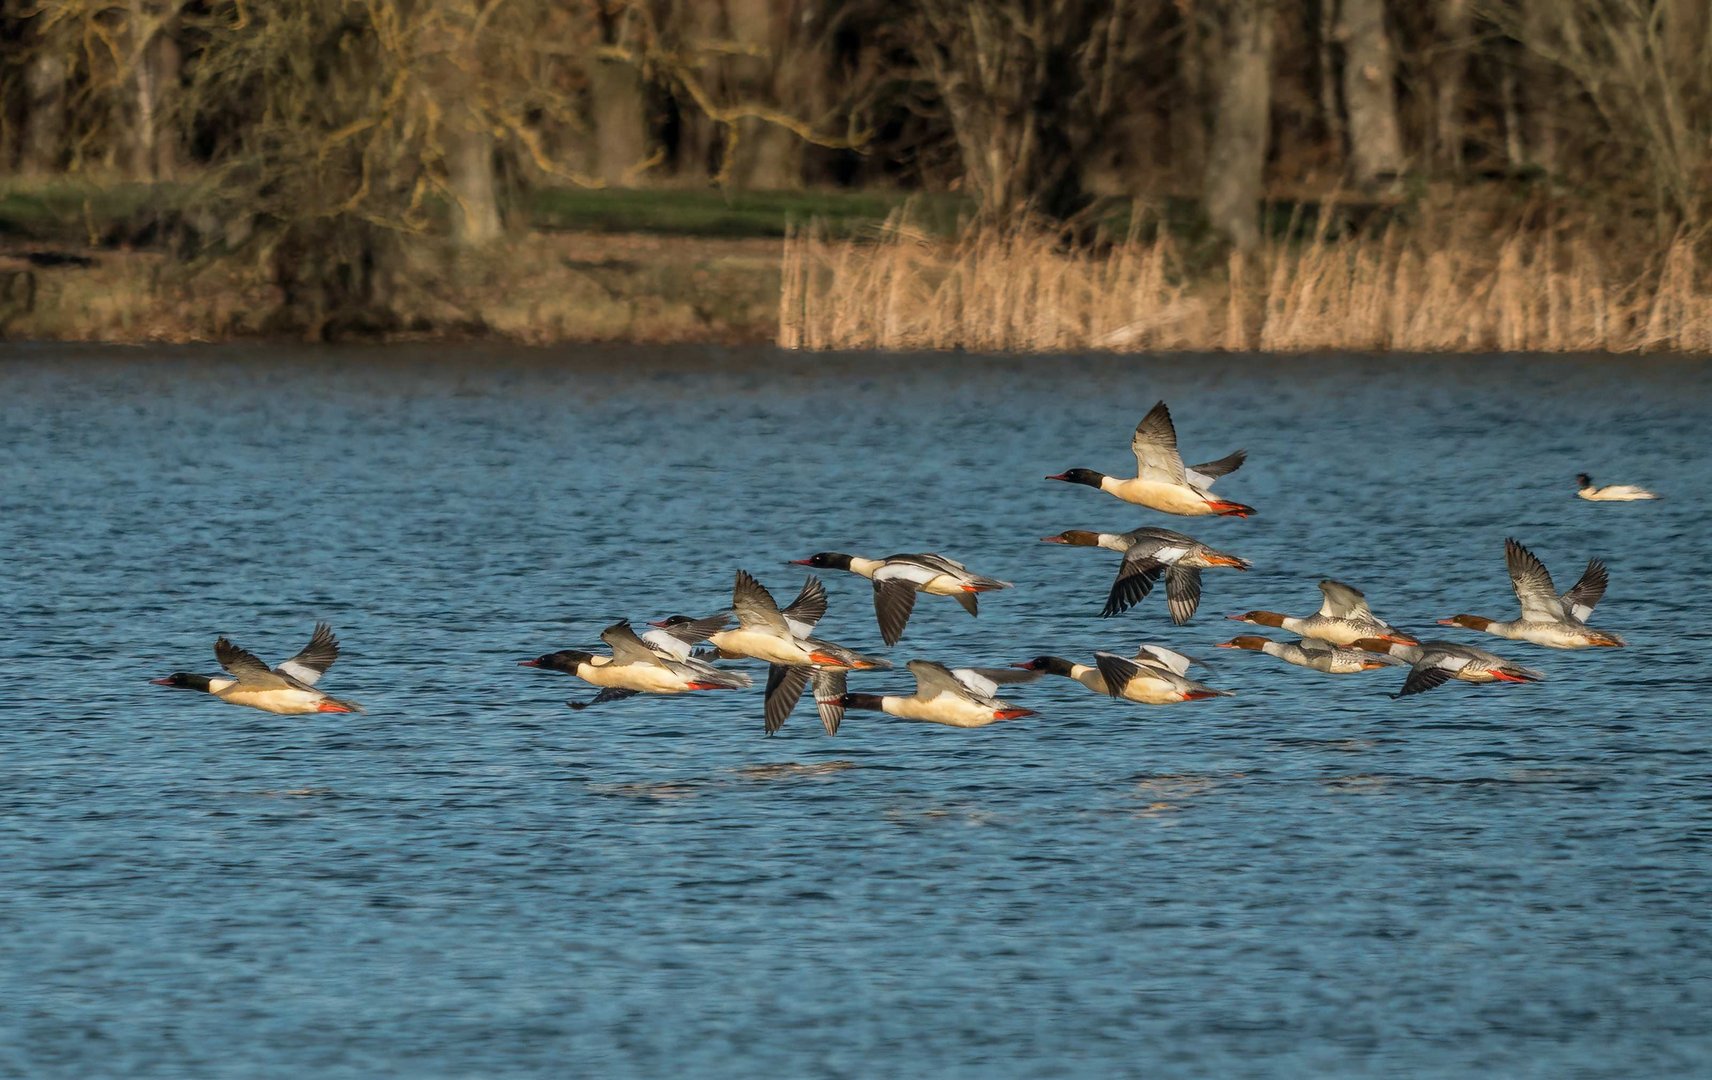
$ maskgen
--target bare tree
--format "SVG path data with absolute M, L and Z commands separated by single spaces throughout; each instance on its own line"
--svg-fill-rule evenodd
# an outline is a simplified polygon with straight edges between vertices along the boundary
M 1396 177 L 1403 169 L 1403 149 L 1395 94 L 1396 56 L 1385 25 L 1383 0 L 1341 0 L 1337 30 L 1343 46 L 1343 94 L 1348 120 L 1350 179 L 1365 188 Z
M 1260 244 L 1259 209 L 1268 143 L 1272 55 L 1275 39 L 1273 0 L 1223 0 L 1221 11 L 1225 34 L 1225 48 L 1220 67 L 1216 108 L 1203 191 L 1205 211 L 1211 225 L 1239 251 L 1251 251 Z

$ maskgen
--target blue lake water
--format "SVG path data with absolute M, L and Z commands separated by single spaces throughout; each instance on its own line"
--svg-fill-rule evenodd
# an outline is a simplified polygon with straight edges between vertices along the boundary
M 0 352 L 5 632 L 0 647 L 0 1076 L 485 1077 L 561 1075 L 870 1076 L 1658 1076 L 1712 1071 L 1712 670 L 1705 604 L 1712 366 L 1684 361 L 1541 358 L 1033 358 L 814 356 L 719 350 L 87 350 L 11 346 Z M 762 737 L 759 690 L 566 709 L 591 689 L 514 662 L 554 648 L 588 646 L 609 621 L 721 609 L 740 566 L 787 598 L 802 580 L 784 561 L 828 549 L 871 554 L 935 549 L 1016 584 L 971 619 L 950 601 L 924 597 L 893 658 L 988 664 L 1160 642 L 1214 661 L 1200 676 L 1238 696 L 1162 709 L 1114 702 L 1057 679 L 1005 693 L 1040 715 L 968 732 L 855 713 L 828 739 L 806 705 L 777 738 Z M 1400 672 L 1334 678 L 1212 646 L 1244 628 L 1222 616 L 1254 608 L 1310 612 L 1326 575 L 1356 584 L 1398 626 L 1488 646 L 1549 673 L 1540 685 L 1446 688 L 1392 702 Z M 1254 519 L 1173 519 L 1041 477 L 1076 465 L 1122 473 L 1135 420 L 1166 398 L 1191 462 L 1247 446 L 1250 462 L 1217 490 L 1261 509 Z M 1514 534 L 1569 585 L 1592 554 L 1609 560 L 1612 584 L 1592 623 L 1627 636 L 1629 650 L 1551 651 L 1432 625 L 1455 612 L 1513 616 L 1501 545 Z M 1254 561 L 1252 572 L 1209 571 L 1198 616 L 1173 628 L 1157 595 L 1120 619 L 1097 618 L 1117 557 L 1037 542 L 1065 528 L 1122 529 L 1173 526 Z M 300 648 L 317 618 L 334 624 L 346 648 L 324 685 L 368 714 L 273 717 L 147 682 L 177 669 L 211 672 L 219 632 L 274 660 Z M 832 573 L 824 637 L 878 650 L 866 581 Z M 1663 491 L 1658 503 L 1593 505 L 1571 497 L 1578 470 Z M 852 680 L 855 689 L 908 688 L 896 673 Z

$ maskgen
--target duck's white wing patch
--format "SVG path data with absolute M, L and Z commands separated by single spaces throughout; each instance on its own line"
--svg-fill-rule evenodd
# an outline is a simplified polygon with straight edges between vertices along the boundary
M 305 686 L 314 686 L 336 660 L 339 654 L 339 644 L 329 625 L 324 622 L 317 622 L 309 643 L 297 654 L 277 666 L 275 672 L 297 681 Z
M 797 597 L 788 605 L 781 612 L 793 636 L 800 638 L 809 636 L 828 608 L 828 597 L 824 586 L 817 577 L 809 575 Z
M 1608 586 L 1608 572 L 1604 563 L 1597 558 L 1589 560 L 1586 570 L 1573 587 L 1560 598 L 1565 610 L 1574 618 L 1581 621 L 1587 620 L 1602 597 Z
M 1246 460 L 1246 450 L 1240 449 L 1218 460 L 1186 467 L 1187 478 L 1193 484 L 1204 489 L 1209 487 L 1219 478 L 1237 470 Z
M 1319 582 L 1319 589 L 1325 597 L 1318 614 L 1332 618 L 1372 618 L 1372 612 L 1362 592 L 1346 584 L 1327 579 Z
M 1141 645 L 1133 659 L 1147 664 L 1160 666 L 1178 675 L 1186 675 L 1192 661 L 1189 657 L 1159 645 Z

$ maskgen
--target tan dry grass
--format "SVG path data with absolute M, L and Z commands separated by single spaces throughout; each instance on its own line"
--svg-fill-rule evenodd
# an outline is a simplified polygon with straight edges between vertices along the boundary
M 1279 352 L 1334 350 L 1712 352 L 1712 291 L 1693 242 L 1680 238 L 1656 259 L 1585 238 L 1563 239 L 1551 231 L 1484 239 L 1473 230 L 1390 229 L 1376 236 L 1274 243 L 1252 258 L 1232 257 L 1226 273 L 1191 281 L 1172 239 L 1130 237 L 1096 253 L 1063 247 L 1052 234 L 1040 229 L 975 232 L 953 241 L 931 241 L 897 215 L 876 240 L 831 241 L 810 229 L 789 235 L 784 249 L 779 342 L 784 348 L 1002 351 L 1258 349 Z

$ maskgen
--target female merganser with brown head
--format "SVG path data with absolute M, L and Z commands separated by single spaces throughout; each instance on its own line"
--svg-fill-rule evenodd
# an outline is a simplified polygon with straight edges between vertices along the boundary
M 1502 622 L 1479 616 L 1463 614 L 1439 621 L 1441 625 L 1458 626 L 1506 638 L 1527 641 L 1553 648 L 1622 647 L 1626 644 L 1618 635 L 1593 629 L 1584 622 L 1606 590 L 1609 576 L 1602 561 L 1591 559 L 1585 572 L 1572 589 L 1560 595 L 1543 563 L 1514 538 L 1505 541 L 1506 562 L 1513 589 L 1521 607 L 1521 618 Z
M 1218 551 L 1186 535 L 1167 529 L 1141 528 L 1122 535 L 1071 530 L 1046 538 L 1042 542 L 1080 546 L 1095 546 L 1126 553 L 1101 615 L 1106 618 L 1123 612 L 1147 596 L 1162 574 L 1165 578 L 1167 602 L 1174 624 L 1184 624 L 1198 608 L 1202 587 L 1200 569 L 1227 566 L 1246 571 L 1251 565 L 1247 560 Z
M 884 643 L 890 647 L 899 641 L 911 615 L 917 593 L 953 597 L 972 617 L 978 614 L 977 593 L 1012 588 L 1012 583 L 971 572 L 964 564 L 935 553 L 897 554 L 880 559 L 870 559 L 837 552 L 821 552 L 804 559 L 792 560 L 792 564 L 848 571 L 870 579 L 873 583 L 875 613 Z
M 1360 638 L 1371 638 L 1403 644 L 1416 644 L 1416 639 L 1374 616 L 1361 592 L 1348 585 L 1328 579 L 1318 585 L 1325 599 L 1317 613 L 1307 617 L 1294 617 L 1264 610 L 1229 616 L 1233 620 L 1281 628 L 1305 638 L 1315 638 L 1336 645 L 1350 645 Z
M 748 674 L 724 671 L 696 658 L 676 658 L 649 646 L 625 620 L 604 629 L 600 638 L 611 650 L 610 657 L 581 650 L 564 650 L 517 662 L 522 666 L 566 672 L 602 690 L 588 702 L 567 702 L 575 710 L 644 693 L 665 695 L 707 690 L 744 688 L 753 684 Z
M 963 728 L 983 727 L 998 721 L 1034 715 L 1034 710 L 1016 707 L 994 697 L 997 687 L 995 676 L 1009 678 L 1019 673 L 1000 669 L 950 669 L 941 664 L 923 660 L 913 660 L 906 666 L 916 680 L 916 694 L 909 696 L 845 693 L 840 701 L 844 708 L 879 711 L 903 719 L 934 723 Z
M 1048 655 L 1012 665 L 1017 668 L 1071 679 L 1096 693 L 1122 697 L 1139 703 L 1159 705 L 1219 696 L 1223 693 L 1185 676 L 1192 659 L 1158 645 L 1142 645 L 1134 657 L 1125 658 L 1106 653 L 1097 654 L 1096 665 L 1091 666 Z M 1132 665 L 1136 671 L 1114 667 L 1110 661 L 1102 662 L 1097 657 L 1107 657 Z M 1120 678 L 1116 683 L 1109 683 L 1106 673 L 1109 669 Z
M 1252 507 L 1214 497 L 1208 489 L 1215 480 L 1241 467 L 1247 453 L 1240 449 L 1218 460 L 1186 468 L 1179 453 L 1174 426 L 1167 405 L 1161 400 L 1139 423 L 1132 438 L 1132 448 L 1137 460 L 1137 476 L 1125 480 L 1082 467 L 1045 478 L 1089 486 L 1131 503 L 1182 516 L 1204 516 L 1211 515 L 1245 517 L 1258 512 Z
M 1412 665 L 1401 690 L 1390 696 L 1394 699 L 1432 689 L 1451 679 L 1478 684 L 1498 682 L 1534 682 L 1545 678 L 1542 672 L 1512 662 L 1485 650 L 1445 641 L 1427 641 L 1414 646 L 1378 639 L 1362 639 L 1355 643 L 1356 647 L 1399 657 Z
M 787 613 L 779 608 L 770 592 L 746 571 L 736 573 L 732 606 L 739 625 L 712 634 L 706 639 L 722 656 L 763 660 L 770 665 L 763 708 L 765 733 L 774 734 L 790 715 L 817 669 L 870 670 L 891 668 L 891 664 L 809 635 L 826 608 L 824 587 L 812 576 Z M 823 706 L 820 717 L 829 734 L 836 732 L 838 718 Z
M 271 669 L 261 660 L 222 636 L 214 645 L 217 662 L 231 677 L 212 677 L 179 671 L 163 678 L 152 680 L 153 684 L 206 692 L 225 702 L 283 715 L 362 712 L 362 706 L 332 697 L 313 687 L 338 657 L 339 645 L 328 624 L 318 623 L 308 645 L 292 658 Z
M 1390 656 L 1339 646 L 1313 639 L 1303 639 L 1300 643 L 1275 641 L 1256 635 L 1241 635 L 1216 647 L 1262 652 L 1294 665 L 1330 674 L 1346 674 L 1398 665 L 1405 662 Z
M 1612 485 L 1596 487 L 1588 473 L 1577 474 L 1578 498 L 1590 501 L 1638 501 L 1659 499 L 1658 495 L 1646 489 L 1632 485 Z

